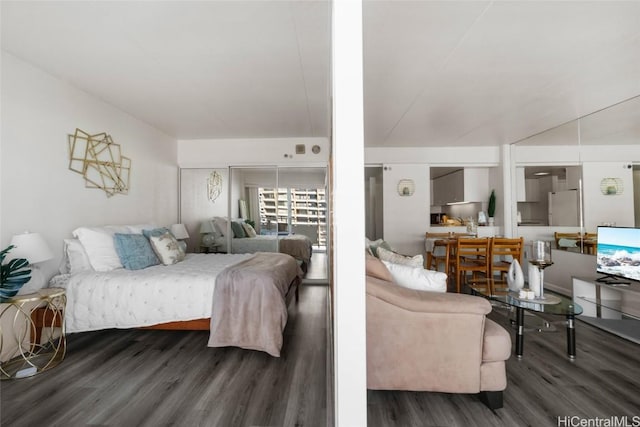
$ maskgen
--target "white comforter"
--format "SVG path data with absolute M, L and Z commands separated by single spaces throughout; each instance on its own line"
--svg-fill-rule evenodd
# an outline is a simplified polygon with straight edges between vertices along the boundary
M 105 272 L 85 272 L 73 275 L 56 276 L 52 281 L 51 286 L 66 288 L 67 302 L 65 314 L 65 325 L 68 333 L 113 328 L 128 328 L 145 326 L 174 321 L 192 320 L 211 317 L 212 305 L 216 276 L 225 268 L 252 257 L 254 254 L 188 254 L 185 260 L 172 266 L 159 265 L 136 271 L 121 269 Z

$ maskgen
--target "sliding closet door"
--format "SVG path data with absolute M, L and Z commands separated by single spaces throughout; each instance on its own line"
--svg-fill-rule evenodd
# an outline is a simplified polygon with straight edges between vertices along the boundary
M 210 247 L 222 249 L 223 242 L 220 233 L 215 232 L 211 220 L 216 217 L 227 217 L 229 198 L 228 184 L 229 180 L 229 170 L 225 168 L 205 168 L 201 169 L 180 169 L 180 221 L 186 226 L 189 236 L 186 240 L 188 252 L 199 252 L 208 251 Z
M 279 206 L 282 202 L 285 206 L 287 201 L 282 201 L 278 189 L 278 175 L 276 166 L 234 167 L 230 168 L 231 174 L 229 209 L 232 229 L 228 236 L 230 243 L 231 253 L 275 252 L 279 251 L 278 240 L 278 219 L 282 210 Z

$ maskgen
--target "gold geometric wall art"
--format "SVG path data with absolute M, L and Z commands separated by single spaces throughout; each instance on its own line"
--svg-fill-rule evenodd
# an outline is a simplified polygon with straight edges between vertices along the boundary
M 122 155 L 120 145 L 114 143 L 110 135 L 104 132 L 92 135 L 77 128 L 73 135 L 68 135 L 69 153 L 69 170 L 81 174 L 85 180 L 85 188 L 103 189 L 109 198 L 115 194 L 128 194 L 131 165 L 131 159 Z

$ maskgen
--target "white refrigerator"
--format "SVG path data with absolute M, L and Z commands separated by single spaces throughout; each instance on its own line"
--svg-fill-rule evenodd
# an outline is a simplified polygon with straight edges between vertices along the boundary
M 548 214 L 550 226 L 579 226 L 579 199 L 577 190 L 568 190 L 564 191 L 552 192 L 548 193 L 549 201 L 549 210 Z

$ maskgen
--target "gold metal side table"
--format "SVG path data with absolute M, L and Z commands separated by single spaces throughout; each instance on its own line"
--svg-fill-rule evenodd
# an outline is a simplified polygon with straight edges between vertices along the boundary
M 64 312 L 66 304 L 66 297 L 65 290 L 61 288 L 44 288 L 34 293 L 15 296 L 0 305 L 0 379 L 8 379 L 29 377 L 57 366 L 64 358 L 66 350 L 66 341 L 64 321 Z

